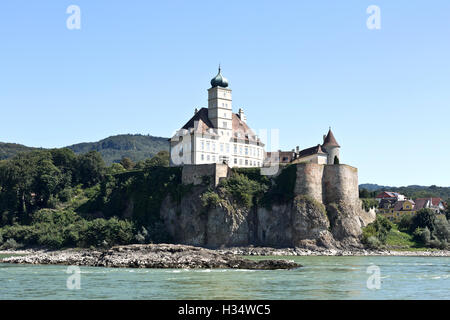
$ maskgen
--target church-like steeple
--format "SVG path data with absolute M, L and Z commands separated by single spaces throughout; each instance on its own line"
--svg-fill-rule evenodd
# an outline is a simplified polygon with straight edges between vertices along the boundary
M 222 76 L 221 71 L 220 64 L 219 66 L 218 74 L 211 81 L 211 87 L 208 91 L 208 117 L 216 129 L 231 130 L 232 128 L 232 96 L 231 89 L 227 88 L 228 87 L 228 83 L 227 79 Z
M 221 87 L 225 88 L 228 87 L 228 80 L 224 77 L 223 77 L 221 73 L 221 68 L 219 64 L 218 73 L 211 81 L 211 85 L 213 88 L 216 87 Z

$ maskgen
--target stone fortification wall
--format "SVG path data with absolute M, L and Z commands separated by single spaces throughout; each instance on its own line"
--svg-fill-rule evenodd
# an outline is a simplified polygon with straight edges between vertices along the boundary
M 324 204 L 337 203 L 341 201 L 352 203 L 358 200 L 358 174 L 357 169 L 351 166 L 342 164 L 336 165 L 323 165 L 312 163 L 302 163 L 296 164 L 297 170 L 297 177 L 294 191 L 295 195 L 304 195 L 309 196 L 318 201 Z
M 184 165 L 182 171 L 182 183 L 187 185 L 188 184 L 199 185 L 205 182 L 205 176 L 210 182 L 212 186 L 217 186 L 221 178 L 229 177 L 230 171 L 228 165 L 224 164 L 203 164 L 201 165 Z

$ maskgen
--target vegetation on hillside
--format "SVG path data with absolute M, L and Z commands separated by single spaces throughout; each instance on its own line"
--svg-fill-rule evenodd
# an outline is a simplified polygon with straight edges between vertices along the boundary
M 23 145 L 12 143 L 6 143 L 0 142 L 0 160 L 11 158 L 20 153 L 25 152 L 31 151 L 37 149 L 37 148 L 28 147 Z
M 107 165 L 98 151 L 76 154 L 71 148 L 49 150 L 43 149 L 19 154 L 8 160 L 0 160 L 0 248 L 16 248 L 22 246 L 41 246 L 53 248 L 74 247 L 107 247 L 118 244 L 161 242 L 171 242 L 160 216 L 160 210 L 163 200 L 169 195 L 173 201 L 180 201 L 193 187 L 181 184 L 181 167 L 169 167 L 169 155 L 167 151 L 159 151 L 154 157 L 139 161 L 124 157 L 118 162 Z M 249 210 L 257 205 L 268 206 L 294 199 L 296 166 L 287 166 L 274 179 L 260 174 L 260 168 L 233 169 L 230 178 L 221 180 L 217 188 L 209 188 L 201 196 L 204 208 L 226 204 L 224 199 Z M 404 218 L 397 226 L 381 216 L 363 230 L 363 242 L 371 248 L 396 247 L 421 247 L 448 248 L 450 230 L 447 218 L 435 216 L 432 211 L 426 210 L 411 218 Z M 362 204 L 367 209 L 373 206 L 371 200 L 367 199 Z M 211 181 L 204 180 L 205 186 Z
M 369 247 L 375 249 L 385 248 L 402 249 L 428 247 L 442 249 L 449 249 L 450 233 L 450 223 L 447 218 L 441 215 L 436 215 L 431 209 L 422 209 L 412 216 L 404 216 L 398 223 L 394 223 L 379 214 L 375 221 L 363 229 L 362 241 Z
M 81 143 L 66 147 L 72 150 L 77 154 L 83 154 L 91 151 L 95 151 L 99 152 L 106 164 L 109 165 L 120 162 L 124 158 L 128 158 L 134 162 L 137 162 L 151 158 L 159 152 L 169 150 L 169 143 L 167 138 L 161 137 L 156 137 L 148 135 L 130 134 L 123 134 L 109 137 L 97 142 Z M 0 160 L 12 158 L 20 153 L 39 149 L 12 143 L 0 143 Z
M 434 185 L 430 186 L 418 186 L 392 187 L 382 186 L 366 184 L 359 185 L 360 193 L 360 198 L 375 198 L 377 194 L 383 191 L 388 191 L 397 192 L 404 195 L 409 198 L 414 199 L 421 198 L 436 197 L 441 198 L 445 200 L 450 199 L 450 187 L 439 187 Z
M 181 184 L 180 169 L 161 166 L 160 164 L 168 164 L 168 152 L 160 152 L 153 158 L 133 164 L 127 171 L 122 164 L 117 163 L 107 166 L 98 152 L 92 151 L 79 155 L 67 149 L 37 150 L 20 154 L 9 160 L 0 160 L 0 246 L 10 248 L 22 245 L 58 248 L 69 246 L 106 246 L 121 244 L 167 240 L 159 219 L 159 207 L 164 196 L 169 193 L 178 200 L 188 187 Z

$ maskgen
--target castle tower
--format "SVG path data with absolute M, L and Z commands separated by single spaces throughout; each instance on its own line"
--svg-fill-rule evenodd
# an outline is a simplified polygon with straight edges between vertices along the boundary
M 232 90 L 228 88 L 228 82 L 226 78 L 222 76 L 220 65 L 219 67 L 218 73 L 211 81 L 211 87 L 208 91 L 208 117 L 211 122 L 216 129 L 223 130 L 232 130 Z
M 340 163 L 340 157 L 339 153 L 340 149 L 340 145 L 337 142 L 332 132 L 330 127 L 328 134 L 324 137 L 324 141 L 322 147 L 327 153 L 328 154 L 327 159 L 327 164 L 331 164 Z

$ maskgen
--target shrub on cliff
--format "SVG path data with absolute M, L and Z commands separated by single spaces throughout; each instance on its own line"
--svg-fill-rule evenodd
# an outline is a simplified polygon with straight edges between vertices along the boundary
M 208 209 L 216 207 L 220 204 L 222 200 L 219 195 L 215 192 L 211 190 L 209 190 L 207 191 L 201 195 L 202 204 L 204 208 Z
M 234 172 L 233 172 L 230 178 L 221 180 L 218 188 L 226 194 L 230 196 L 240 204 L 247 208 L 249 208 L 260 200 L 268 188 L 266 184 L 250 179 L 246 175 Z
M 281 170 L 278 176 L 274 177 L 274 182 L 264 199 L 266 206 L 270 206 L 274 202 L 276 203 L 285 202 L 293 199 L 295 195 L 294 190 L 296 182 L 297 174 L 297 165 L 289 165 L 281 169 Z

